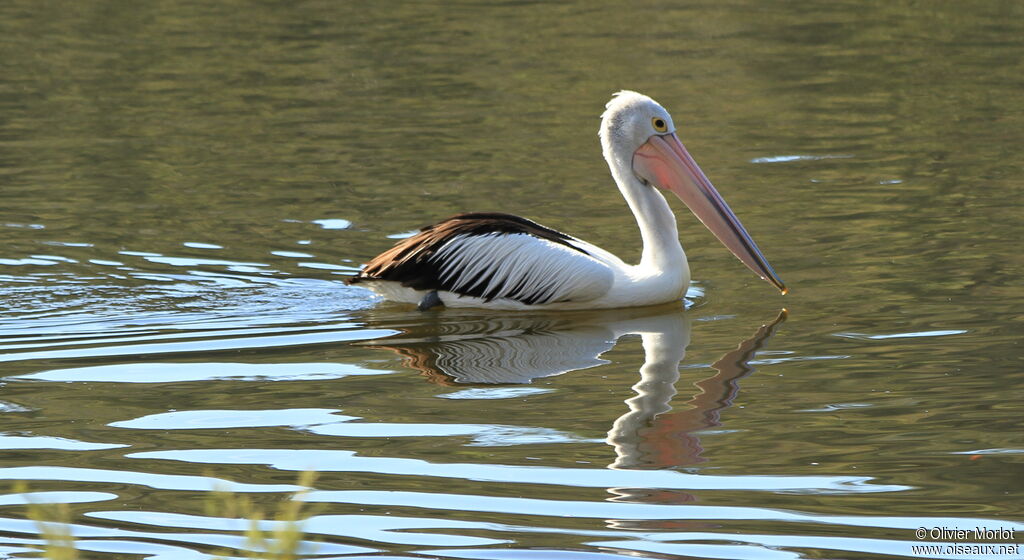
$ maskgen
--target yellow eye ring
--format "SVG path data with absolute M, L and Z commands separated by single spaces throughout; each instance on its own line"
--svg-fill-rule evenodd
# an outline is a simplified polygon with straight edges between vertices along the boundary
M 664 118 L 658 117 L 653 117 L 651 123 L 656 132 L 663 133 L 668 131 L 667 123 Z

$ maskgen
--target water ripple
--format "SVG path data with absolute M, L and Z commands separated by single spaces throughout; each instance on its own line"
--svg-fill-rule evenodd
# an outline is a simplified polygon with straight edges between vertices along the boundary
M 667 470 L 625 470 L 477 464 L 433 463 L 417 459 L 357 456 L 354 451 L 317 449 L 299 450 L 267 449 L 192 449 L 182 450 L 139 452 L 125 455 L 129 458 L 180 461 L 202 464 L 229 464 L 266 465 L 282 470 L 332 472 L 367 472 L 424 477 L 454 478 L 493 482 L 602 488 L 617 487 L 703 490 L 718 489 L 822 494 L 897 492 L 909 490 L 909 486 L 871 483 L 871 477 L 830 476 L 699 475 Z
M 624 520 L 742 520 L 905 529 L 940 526 L 972 530 L 976 527 L 996 524 L 1009 529 L 1024 530 L 1024 523 L 1008 522 L 982 518 L 871 516 L 813 514 L 789 510 L 756 507 L 716 506 L 688 504 L 657 504 L 599 501 L 561 500 L 400 491 L 333 491 L 315 490 L 301 497 L 305 501 L 405 507 L 440 510 L 486 512 L 516 515 Z
M 302 522 L 304 533 L 364 539 L 372 542 L 427 546 L 477 546 L 509 543 L 508 540 L 429 532 L 419 532 L 425 530 L 469 530 L 494 529 L 497 525 L 489 523 L 392 515 L 383 516 L 371 515 L 316 515 Z M 171 513 L 127 511 L 88 512 L 89 517 L 135 524 L 148 524 L 160 527 L 173 527 L 197 530 L 214 530 L 240 532 L 248 530 L 250 520 Z M 283 523 L 274 521 L 262 521 L 257 524 L 263 531 L 272 531 Z
M 237 333 L 230 332 L 219 333 L 223 338 L 210 338 L 211 333 L 196 333 L 151 335 L 120 339 L 89 341 L 95 343 L 108 343 L 104 346 L 65 350 L 45 350 L 37 352 L 19 352 L 0 355 L 0 362 L 24 361 L 40 359 L 48 360 L 91 357 L 108 357 L 134 355 L 191 353 L 230 350 L 308 345 L 367 340 L 395 334 L 397 331 L 366 329 L 341 329 L 337 326 L 303 327 L 265 330 L 253 329 L 238 333 L 245 336 L 230 336 Z M 196 337 L 196 341 L 128 344 L 108 344 L 114 342 L 178 339 Z M 272 334 L 295 331 L 299 334 Z M 315 332 L 324 330 L 330 332 Z
M 156 383 L 170 383 L 235 379 L 241 381 L 267 381 L 340 379 L 349 376 L 390 374 L 391 370 L 369 370 L 354 364 L 338 363 L 296 363 L 272 364 L 216 362 L 147 363 L 146 362 L 47 370 L 35 373 L 8 377 L 12 379 L 58 382 Z
M 74 451 L 84 451 L 110 449 L 128 447 L 128 445 L 118 444 L 94 443 L 81 441 L 58 437 L 40 436 L 27 436 L 7 435 L 0 433 L 0 449 L 7 450 L 48 449 Z
M 21 481 L 61 481 L 98 482 L 116 484 L 134 484 L 162 490 L 177 490 L 200 491 L 222 490 L 236 492 L 293 492 L 303 489 L 298 486 L 287 484 L 245 484 L 206 476 L 172 475 L 147 472 L 52 466 L 0 467 L 0 480 Z

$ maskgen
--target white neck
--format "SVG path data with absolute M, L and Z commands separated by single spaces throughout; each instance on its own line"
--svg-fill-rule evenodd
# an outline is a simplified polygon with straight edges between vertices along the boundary
M 685 276 L 685 282 L 689 281 L 689 271 L 686 256 L 679 241 L 676 219 L 667 201 L 655 187 L 644 184 L 636 177 L 631 168 L 631 161 L 625 161 L 616 154 L 607 158 L 614 178 L 622 194 L 634 215 L 640 229 L 643 245 L 642 257 L 639 267 L 657 274 L 677 274 Z

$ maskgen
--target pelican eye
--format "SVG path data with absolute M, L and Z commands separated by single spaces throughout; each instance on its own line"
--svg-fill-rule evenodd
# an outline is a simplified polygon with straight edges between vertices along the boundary
M 656 117 L 651 120 L 653 128 L 658 132 L 661 133 L 667 132 L 668 129 L 666 121 L 662 118 Z

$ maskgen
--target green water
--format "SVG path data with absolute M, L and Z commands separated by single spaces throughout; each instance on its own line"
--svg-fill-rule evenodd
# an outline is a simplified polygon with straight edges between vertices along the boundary
M 31 556 L 40 544 L 24 502 L 68 502 L 79 546 L 89 558 L 198 558 L 240 545 L 241 522 L 204 512 L 212 488 L 228 485 L 269 509 L 289 495 L 301 470 L 317 470 L 306 557 L 606 560 L 616 558 L 1016 558 L 1024 551 L 977 554 L 914 550 L 914 545 L 1013 544 L 1024 541 L 1024 369 L 1023 365 L 1024 10 L 1018 2 L 739 2 L 725 3 L 249 3 L 5 2 L 0 12 L 0 480 L 27 481 L 34 496 L 9 489 L 0 494 L 0 558 Z M 639 235 L 599 153 L 597 119 L 612 92 L 626 88 L 650 94 L 673 113 L 681 139 L 731 205 L 792 291 L 783 297 L 737 262 L 681 205 L 674 204 L 694 279 L 688 303 L 630 312 L 501 314 L 448 310 L 424 315 L 342 283 L 359 265 L 417 227 L 460 211 L 511 211 L 583 238 L 634 262 L 640 255 Z M 982 540 L 915 536 L 915 529 L 983 527 L 1015 532 Z

